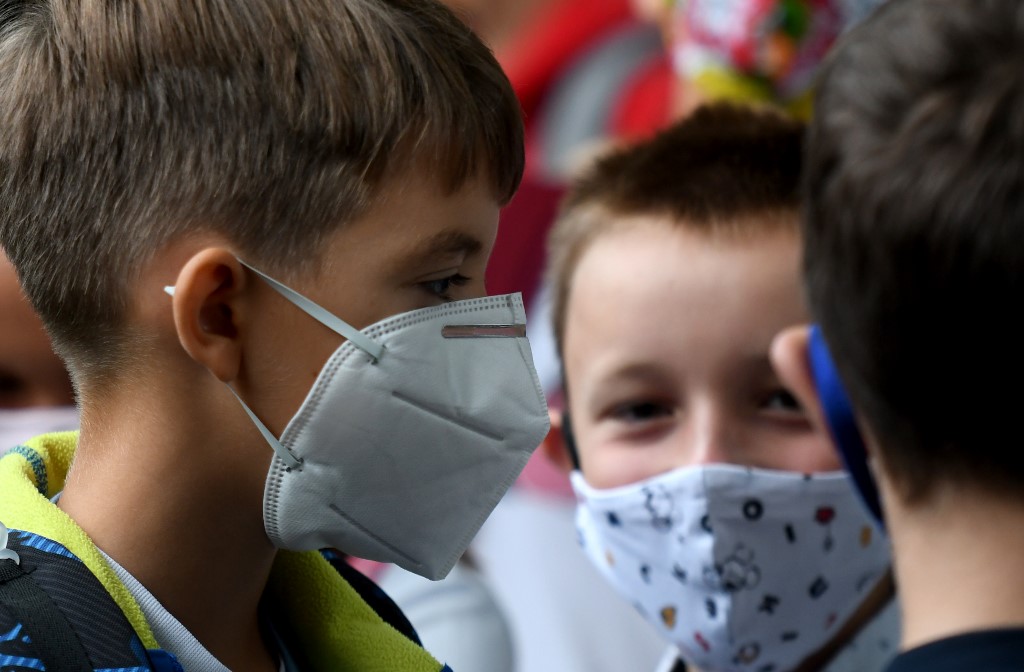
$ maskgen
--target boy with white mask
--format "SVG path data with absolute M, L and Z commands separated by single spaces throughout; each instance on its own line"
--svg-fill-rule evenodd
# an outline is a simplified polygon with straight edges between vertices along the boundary
M 446 574 L 547 431 L 547 414 L 525 337 L 523 304 L 517 295 L 486 297 L 483 279 L 501 205 L 515 192 L 523 169 L 522 119 L 514 94 L 491 52 L 443 6 L 432 0 L 273 0 L 122 3 L 49 0 L 3 5 L 0 26 L 0 242 L 72 375 L 82 410 L 82 432 L 38 436 L 0 456 L 0 662 L 16 659 L 35 669 L 422 671 L 448 669 L 422 648 L 401 613 L 362 576 L 317 552 L 326 547 L 403 567 L 433 579 Z
M 573 473 L 581 546 L 601 573 L 675 646 L 664 669 L 695 669 L 704 672 L 819 670 L 879 671 L 894 653 L 899 633 L 889 576 L 889 547 L 858 500 L 825 436 L 815 430 L 769 366 L 768 353 L 774 334 L 806 317 L 798 282 L 798 219 L 802 124 L 770 111 L 720 105 L 700 108 L 693 116 L 645 144 L 607 156 L 576 184 L 550 240 L 550 277 L 555 296 L 554 326 L 564 364 L 567 414 L 555 420 L 545 447 Z

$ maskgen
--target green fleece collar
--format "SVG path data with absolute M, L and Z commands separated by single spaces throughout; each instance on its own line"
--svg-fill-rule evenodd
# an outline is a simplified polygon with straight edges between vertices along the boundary
M 275 561 L 267 591 L 278 611 L 271 616 L 287 626 L 294 638 L 290 645 L 318 671 L 389 672 L 438 672 L 442 666 L 424 650 L 386 623 L 330 565 L 319 553 L 280 551 Z M 77 444 L 77 431 L 40 436 L 8 451 L 0 459 L 0 520 L 9 527 L 34 533 L 61 544 L 80 559 L 99 580 L 120 608 L 145 646 L 151 649 L 160 648 L 138 604 L 82 529 L 49 499 L 62 490 Z

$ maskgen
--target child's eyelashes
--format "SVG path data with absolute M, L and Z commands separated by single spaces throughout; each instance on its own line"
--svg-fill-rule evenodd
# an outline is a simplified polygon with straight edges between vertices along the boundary
M 671 416 L 673 415 L 673 410 L 665 403 L 653 401 L 638 401 L 625 403 L 614 406 L 608 414 L 612 419 L 632 424 L 636 424 L 648 422 Z
M 427 281 L 419 283 L 420 287 L 429 294 L 446 302 L 451 302 L 453 299 L 450 293 L 452 287 L 461 287 L 466 285 L 471 279 L 458 273 L 446 277 Z
M 8 374 L 4 372 L 0 372 L 0 395 L 5 394 L 12 394 L 20 391 L 24 386 L 24 381 L 19 377 L 12 374 Z
M 781 388 L 771 391 L 761 402 L 761 408 L 766 411 L 784 414 L 802 415 L 804 410 L 794 395 L 787 390 Z

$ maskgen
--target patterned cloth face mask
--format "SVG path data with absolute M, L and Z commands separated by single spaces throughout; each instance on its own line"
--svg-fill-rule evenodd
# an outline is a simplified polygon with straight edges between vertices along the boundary
M 577 524 L 583 550 L 605 578 L 677 647 L 686 662 L 708 672 L 785 672 L 827 644 L 886 574 L 890 564 L 890 546 L 871 521 L 843 472 L 809 475 L 725 465 L 685 467 L 638 483 L 607 490 L 592 489 L 577 470 L 571 478 L 578 499 Z

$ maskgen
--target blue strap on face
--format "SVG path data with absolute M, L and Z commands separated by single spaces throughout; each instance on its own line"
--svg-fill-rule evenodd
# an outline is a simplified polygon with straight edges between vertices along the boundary
M 858 428 L 852 407 L 820 329 L 817 325 L 812 325 L 809 340 L 809 356 L 812 373 L 828 428 L 846 469 L 852 478 L 856 491 L 880 527 L 884 528 L 884 521 L 877 487 L 868 465 L 867 453 L 864 441 Z

